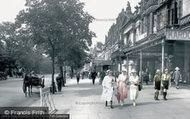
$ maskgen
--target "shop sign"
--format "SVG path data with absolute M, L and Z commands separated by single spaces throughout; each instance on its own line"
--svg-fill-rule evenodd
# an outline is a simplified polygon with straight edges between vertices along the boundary
M 186 40 L 190 41 L 190 31 L 184 30 L 167 30 L 166 33 L 166 40 Z

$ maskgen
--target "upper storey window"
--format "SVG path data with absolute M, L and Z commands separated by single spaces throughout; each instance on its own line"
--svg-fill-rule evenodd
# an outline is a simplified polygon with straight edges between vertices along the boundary
M 172 2 L 168 9 L 168 23 L 170 26 L 175 25 L 177 25 L 179 21 L 179 18 L 183 17 L 182 16 L 182 1 L 180 0 L 178 1 L 172 1 Z

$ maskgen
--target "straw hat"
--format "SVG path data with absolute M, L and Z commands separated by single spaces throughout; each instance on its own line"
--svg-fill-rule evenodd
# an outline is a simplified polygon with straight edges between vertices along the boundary
M 178 71 L 180 70 L 179 67 L 176 67 L 175 70 Z
M 158 69 L 157 68 L 156 73 L 160 73 L 160 70 Z
M 133 70 L 132 68 L 131 73 L 136 73 L 137 72 L 134 68 Z
M 110 70 L 105 71 L 108 73 L 112 73 L 112 71 Z
M 127 70 L 126 69 L 122 69 L 122 72 L 127 72 Z

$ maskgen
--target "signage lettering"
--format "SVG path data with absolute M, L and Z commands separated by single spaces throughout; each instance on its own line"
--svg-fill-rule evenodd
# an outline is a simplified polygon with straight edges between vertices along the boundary
M 190 40 L 190 31 L 186 31 L 182 30 L 181 31 L 177 30 L 167 30 L 166 33 L 166 40 Z

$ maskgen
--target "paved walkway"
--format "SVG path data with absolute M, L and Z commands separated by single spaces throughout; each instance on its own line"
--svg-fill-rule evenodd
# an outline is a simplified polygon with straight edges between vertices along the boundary
M 132 107 L 132 103 L 128 98 L 126 101 L 124 106 L 120 107 L 117 103 L 116 99 L 114 97 L 114 109 L 106 108 L 104 102 L 100 100 L 102 89 L 102 88 L 98 83 L 97 81 L 96 85 L 91 85 L 91 80 L 87 79 L 81 80 L 80 84 L 78 85 L 76 84 L 76 80 L 71 80 L 71 78 L 69 82 L 68 80 L 68 87 L 63 87 L 63 92 L 53 95 L 54 100 L 56 108 L 58 109 L 58 114 L 67 113 L 65 114 L 70 114 L 71 118 L 72 119 L 162 119 L 188 119 L 190 116 L 189 112 L 190 110 L 190 90 L 188 89 L 180 89 L 178 90 L 174 88 L 169 89 L 168 101 L 164 101 L 160 95 L 160 101 L 154 101 L 153 98 L 154 91 L 152 86 L 151 85 L 147 86 L 145 86 L 143 90 L 140 92 L 136 107 Z

